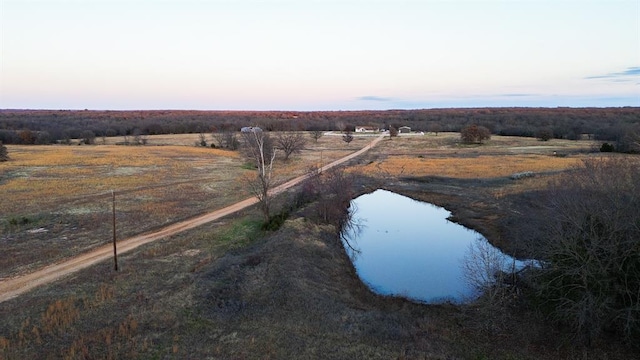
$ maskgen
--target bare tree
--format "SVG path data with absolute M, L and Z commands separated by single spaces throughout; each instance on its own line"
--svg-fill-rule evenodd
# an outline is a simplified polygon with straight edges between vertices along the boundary
M 202 132 L 200 132 L 198 136 L 199 136 L 198 140 L 195 145 L 198 146 L 206 147 L 207 146 L 206 137 L 204 133 Z
M 35 144 L 43 145 L 46 144 L 50 144 L 51 142 L 51 136 L 49 132 L 45 131 L 41 131 L 37 132 Z
M 133 138 L 134 145 L 146 145 L 148 141 L 146 137 L 142 132 L 140 129 L 136 128 L 135 130 L 134 128 L 133 134 L 134 140 Z
M 347 173 L 341 168 L 335 168 L 323 174 L 321 191 L 321 195 L 318 206 L 318 213 L 326 224 L 327 223 L 342 226 L 343 222 L 347 221 L 347 212 L 350 202 L 353 197 L 353 186 L 354 178 L 352 174 Z
M 491 302 L 495 302 L 499 292 L 501 283 L 503 283 L 509 267 L 507 256 L 498 249 L 492 246 L 488 241 L 481 237 L 471 243 L 464 257 L 462 265 L 464 279 L 476 292 L 477 294 L 481 294 L 488 298 Z
M 618 139 L 615 145 L 615 149 L 617 152 L 634 153 L 640 153 L 640 125 L 636 125 L 635 127 L 629 126 L 625 128 L 623 134 L 619 135 Z
M 390 138 L 397 137 L 398 135 L 398 128 L 394 126 L 390 126 L 389 129 L 389 134 Z
M 509 308 L 517 298 L 518 290 L 516 286 L 516 263 L 514 258 L 510 259 L 496 247 L 492 246 L 484 237 L 479 237 L 470 244 L 466 252 L 461 265 L 464 281 L 474 289 L 476 298 L 474 300 L 475 309 L 474 322 L 478 324 L 481 329 L 490 333 L 494 333 L 504 328 L 510 313 Z
M 7 147 L 0 141 L 0 162 L 4 162 L 9 160 Z
M 95 140 L 95 133 L 91 130 L 83 130 L 81 134 L 81 142 L 88 145 L 93 144 L 94 144 Z
M 226 148 L 226 143 L 224 137 L 224 132 L 219 128 L 215 128 L 215 126 L 212 130 L 211 137 L 213 142 L 220 148 Z
M 315 141 L 317 143 L 320 138 L 324 135 L 324 131 L 317 129 L 315 130 L 311 130 L 310 135 Z
M 351 131 L 349 130 L 345 130 L 342 137 L 343 141 L 347 143 L 348 144 L 353 141 L 354 138 Z
M 300 205 L 315 201 L 309 214 L 311 218 L 320 223 L 330 224 L 335 226 L 339 233 L 344 223 L 349 221 L 349 208 L 350 202 L 353 196 L 353 188 L 354 176 L 345 172 L 342 168 L 333 168 L 327 171 L 320 173 L 318 168 L 312 168 L 310 172 L 311 176 L 303 182 L 300 192 L 297 195 L 296 203 Z
M 530 216 L 530 221 L 537 221 L 537 228 L 541 229 L 537 235 L 538 253 L 541 263 L 534 280 L 538 295 L 545 309 L 550 309 L 551 318 L 567 325 L 588 344 L 605 330 L 614 331 L 629 340 L 640 337 L 640 164 L 637 159 L 616 157 L 586 160 L 581 168 L 574 170 L 555 182 L 542 205 L 542 213 L 535 216 Z
M 290 155 L 294 153 L 299 153 L 303 149 L 306 144 L 306 140 L 301 132 L 279 132 L 276 138 L 276 144 L 278 148 L 283 151 L 285 155 L 284 160 L 287 161 Z
M 257 171 L 254 178 L 249 178 L 246 182 L 251 193 L 257 197 L 260 210 L 262 211 L 265 223 L 268 223 L 270 219 L 270 212 L 271 198 L 269 192 L 273 185 L 273 166 L 276 155 L 276 152 L 271 139 L 265 132 L 259 131 L 250 131 L 248 132 L 243 132 L 245 155 L 256 164 Z
M 213 141 L 218 143 L 218 147 L 231 150 L 236 150 L 240 147 L 240 143 L 235 133 L 233 125 L 224 123 L 217 128 L 214 128 L 212 134 L 211 134 Z
M 431 123 L 430 123 L 428 127 L 428 131 L 434 133 L 437 137 L 438 135 L 438 133 L 442 131 L 442 127 L 439 123 L 433 122 Z

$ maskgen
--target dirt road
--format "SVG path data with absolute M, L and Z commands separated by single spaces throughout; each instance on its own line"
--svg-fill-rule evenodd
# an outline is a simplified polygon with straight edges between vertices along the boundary
M 47 266 L 32 273 L 11 278 L 0 282 L 0 302 L 4 302 L 39 286 L 50 283 L 62 277 L 113 257 L 113 247 L 111 243 L 56 264 Z M 117 248 L 119 254 L 127 252 L 140 246 L 180 232 L 185 231 L 216 220 L 251 206 L 258 202 L 257 198 L 252 197 L 218 210 L 168 226 L 156 232 L 145 234 L 118 241 Z M 383 139 L 384 135 L 377 137 L 369 144 L 363 148 L 347 156 L 323 166 L 320 170 L 324 171 L 357 157 L 373 147 Z M 293 179 L 272 189 L 271 193 L 274 195 L 282 192 L 300 183 L 312 175 L 306 174 Z

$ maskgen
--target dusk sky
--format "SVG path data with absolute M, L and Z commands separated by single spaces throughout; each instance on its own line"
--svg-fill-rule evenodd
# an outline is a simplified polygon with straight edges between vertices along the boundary
M 570 107 L 640 106 L 640 0 L 471 0 L 467 1 L 333 0 L 0 0 L 1 42 L 0 109 L 187 109 L 210 110 L 358 110 L 514 106 Z

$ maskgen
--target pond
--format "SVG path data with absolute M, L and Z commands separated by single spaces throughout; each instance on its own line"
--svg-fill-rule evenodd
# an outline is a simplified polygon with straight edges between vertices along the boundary
M 445 209 L 428 203 L 422 202 L 388 191 L 379 189 L 374 192 L 360 196 L 351 202 L 352 217 L 354 226 L 343 232 L 343 243 L 353 262 L 359 276 L 374 292 L 385 295 L 396 295 L 427 303 L 437 303 L 446 302 L 461 303 L 474 299 L 478 294 L 479 285 L 492 280 L 497 269 L 507 271 L 513 266 L 522 267 L 522 263 L 509 257 L 493 246 L 479 233 L 447 220 L 451 213 Z

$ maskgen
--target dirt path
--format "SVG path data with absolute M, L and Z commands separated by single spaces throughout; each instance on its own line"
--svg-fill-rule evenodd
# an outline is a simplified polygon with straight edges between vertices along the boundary
M 112 258 L 113 254 L 113 247 L 111 243 L 56 264 L 49 265 L 32 273 L 11 278 L 0 282 L 0 302 L 4 302 L 39 286 L 50 283 L 62 277 L 93 265 L 104 260 Z M 252 197 L 218 210 L 168 226 L 156 232 L 135 236 L 118 242 L 117 247 L 119 254 L 125 253 L 140 246 L 199 226 L 216 220 L 251 206 L 258 202 L 257 198 Z M 381 135 L 363 148 L 347 156 L 323 166 L 320 170 L 325 171 L 352 159 L 371 149 L 383 139 L 385 135 Z M 300 183 L 312 175 L 306 174 L 293 179 L 272 189 L 271 193 L 274 195 L 282 192 Z

